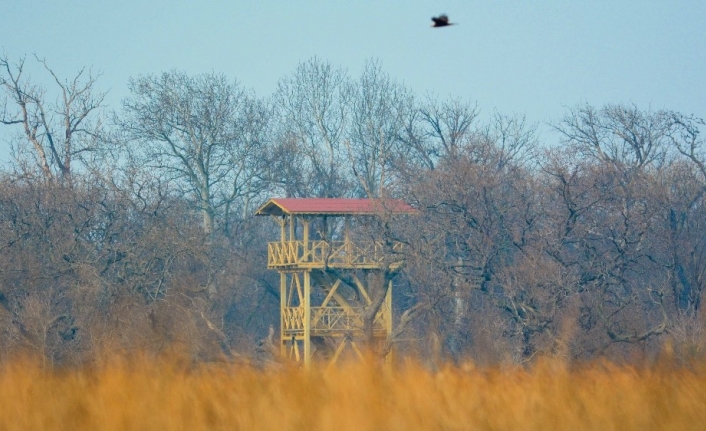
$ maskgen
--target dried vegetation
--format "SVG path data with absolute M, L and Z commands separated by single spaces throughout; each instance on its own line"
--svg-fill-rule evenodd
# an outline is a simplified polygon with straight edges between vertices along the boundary
M 703 429 L 706 422 L 706 365 L 678 366 L 667 360 L 649 366 L 617 365 L 607 361 L 574 366 L 554 359 L 540 360 L 530 367 L 480 368 L 471 365 L 449 366 L 433 371 L 410 361 L 389 370 L 360 363 L 353 363 L 325 371 L 312 371 L 283 367 L 263 370 L 240 364 L 194 364 L 189 361 L 143 358 L 111 360 L 90 367 L 49 371 L 33 361 L 21 360 L 6 363 L 0 371 L 0 430 L 250 430 L 466 430 L 676 430 Z

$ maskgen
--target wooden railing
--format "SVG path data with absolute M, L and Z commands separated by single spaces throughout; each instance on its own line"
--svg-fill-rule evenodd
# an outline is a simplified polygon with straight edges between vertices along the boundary
M 290 331 L 298 332 L 303 331 L 304 327 L 304 307 L 287 307 L 282 309 L 283 328 L 285 332 L 292 332 Z
M 364 307 L 311 307 L 311 330 L 313 333 L 361 330 L 363 325 L 362 320 L 362 316 L 364 311 Z M 285 307 L 282 312 L 285 333 L 301 333 L 304 329 L 304 307 Z M 374 323 L 374 331 L 385 331 L 385 324 L 382 312 L 379 312 L 376 316 Z
M 272 268 L 285 267 L 345 267 L 372 268 L 380 266 L 385 258 L 389 259 L 402 249 L 401 244 L 395 244 L 391 251 L 379 242 L 355 243 L 351 241 L 320 241 L 298 241 L 272 242 L 268 244 L 268 267 Z

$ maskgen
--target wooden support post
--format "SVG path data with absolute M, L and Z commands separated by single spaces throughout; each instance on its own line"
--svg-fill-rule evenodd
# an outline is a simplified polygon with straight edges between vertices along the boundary
M 282 357 L 286 357 L 286 342 L 284 330 L 285 326 L 285 309 L 287 306 L 287 274 L 284 272 L 280 272 L 280 303 L 281 307 L 280 316 L 280 340 L 281 348 L 280 352 Z
M 385 300 L 384 309 L 386 335 L 388 339 L 392 332 L 393 326 L 392 299 L 392 287 L 393 289 L 392 281 L 390 280 Z M 385 358 L 385 362 L 388 367 L 392 366 L 394 358 L 393 357 L 393 351 L 391 348 Z
M 305 271 L 304 274 L 304 337 L 304 364 L 307 369 L 310 365 L 311 359 L 311 285 L 311 277 L 309 271 Z
M 344 249 L 347 263 L 351 261 L 352 243 L 350 239 L 350 217 L 345 215 L 344 222 Z
M 280 235 L 281 241 L 283 244 L 286 240 L 286 227 L 287 221 L 286 217 L 281 217 L 283 218 L 277 222 L 280 224 L 281 231 L 280 229 L 281 237 Z
M 289 241 L 295 241 L 296 239 L 296 231 L 295 227 L 296 223 L 296 216 L 290 214 L 289 219 Z
M 392 289 L 393 287 L 391 279 L 388 283 L 388 288 L 385 300 L 384 309 L 383 314 L 384 312 L 385 319 L 386 331 L 386 335 L 389 336 L 392 332 L 393 323 L 392 320 L 393 317 L 392 312 Z
M 298 342 L 293 336 L 292 341 L 292 342 L 294 357 L 297 362 L 300 361 L 300 354 L 299 349 Z
M 302 223 L 303 229 L 302 233 L 303 251 L 303 262 L 310 262 L 314 260 L 309 255 L 310 246 L 309 248 L 309 236 L 310 220 L 302 217 Z
M 350 226 L 350 217 L 345 215 L 344 220 L 344 240 L 346 243 L 349 242 Z

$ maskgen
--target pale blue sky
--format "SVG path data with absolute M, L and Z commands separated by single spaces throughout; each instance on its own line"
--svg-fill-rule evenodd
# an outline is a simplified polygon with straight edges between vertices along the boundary
M 117 109 L 129 77 L 175 69 L 193 73 L 220 71 L 263 97 L 272 94 L 279 79 L 292 72 L 298 63 L 315 56 L 347 69 L 355 77 L 360 71 L 366 58 L 379 58 L 385 71 L 420 95 L 430 91 L 442 97 L 453 95 L 477 102 L 482 112 L 524 113 L 530 121 L 543 123 L 561 117 L 565 107 L 585 102 L 600 106 L 605 103 L 633 103 L 642 109 L 672 109 L 706 118 L 706 2 L 696 0 L 650 1 L 614 0 L 546 1 L 388 1 L 384 0 L 334 1 L 262 0 L 258 1 L 104 0 L 2 0 L 0 11 L 0 49 L 12 59 L 37 52 L 62 76 L 69 77 L 85 64 L 102 73 L 98 87 L 109 91 L 108 104 Z M 432 30 L 431 16 L 446 12 L 458 26 Z M 28 57 L 34 79 L 45 80 L 46 76 Z M 0 130 L 0 154 L 5 153 L 7 130 Z M 544 127 L 541 135 L 549 142 L 557 139 Z

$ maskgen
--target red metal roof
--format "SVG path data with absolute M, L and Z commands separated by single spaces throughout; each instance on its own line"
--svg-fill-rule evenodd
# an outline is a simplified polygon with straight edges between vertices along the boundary
M 398 199 L 356 199 L 334 198 L 272 198 L 256 211 L 255 215 L 309 214 L 334 215 L 356 215 L 375 214 L 389 212 L 397 214 L 413 214 L 417 212 L 413 207 Z

